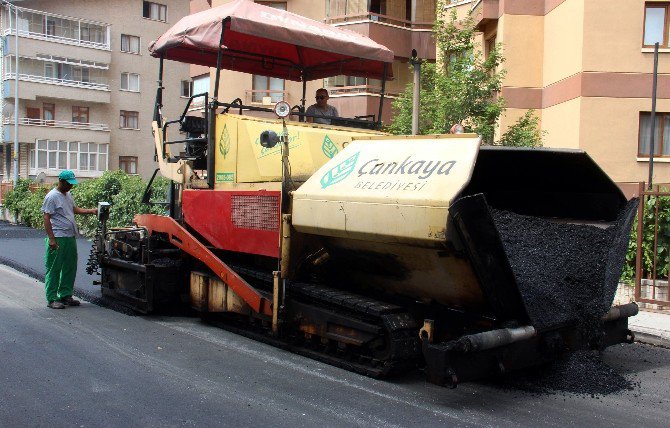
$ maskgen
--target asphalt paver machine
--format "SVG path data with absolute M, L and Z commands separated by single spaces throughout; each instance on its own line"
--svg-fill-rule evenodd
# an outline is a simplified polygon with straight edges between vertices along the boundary
M 149 47 L 160 66 L 153 131 L 158 169 L 171 182 L 165 215 L 136 215 L 133 226 L 111 229 L 103 222 L 94 247 L 101 272 L 102 294 L 145 314 L 186 307 L 210 321 L 340 367 L 378 377 L 421 365 L 432 382 L 448 385 L 546 362 L 571 351 L 633 341 L 626 320 L 638 310 L 634 304 L 611 307 L 638 201 L 629 201 L 585 152 L 571 150 L 519 149 L 483 146 L 477 134 L 396 136 L 380 132 L 384 82 L 377 116 L 364 118 L 333 117 L 330 124 L 310 123 L 304 106 L 306 82 L 337 74 L 385 80 L 392 78 L 393 52 L 359 34 L 245 0 L 240 0 L 183 18 Z M 218 100 L 222 69 L 303 82 L 303 102 L 293 107 L 281 101 L 273 109 Z M 162 115 L 163 73 L 169 73 L 169 60 L 213 67 L 213 94 L 193 94 L 178 120 L 166 120 Z M 193 99 L 204 98 L 204 115 L 188 114 Z

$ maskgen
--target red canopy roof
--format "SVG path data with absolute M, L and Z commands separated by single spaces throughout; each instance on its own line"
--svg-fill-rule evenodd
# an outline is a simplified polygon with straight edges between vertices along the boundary
M 381 79 L 384 74 L 384 63 L 388 64 L 386 75 L 387 79 L 392 78 L 391 64 L 395 55 L 389 49 L 358 33 L 335 27 L 288 12 L 254 3 L 248 0 L 236 0 L 227 4 L 184 17 L 148 47 L 152 56 L 193 64 L 216 67 L 218 49 L 223 24 L 224 31 L 222 68 L 248 73 L 299 81 L 303 70 L 307 81 L 341 74 L 346 75 Z

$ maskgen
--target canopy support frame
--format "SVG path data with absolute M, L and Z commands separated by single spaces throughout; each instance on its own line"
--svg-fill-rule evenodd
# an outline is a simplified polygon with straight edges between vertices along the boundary
M 226 22 L 230 18 L 225 18 L 222 23 L 220 38 L 217 55 L 217 60 L 215 80 L 214 93 L 210 103 L 208 123 L 208 133 L 207 137 L 208 141 L 207 156 L 207 181 L 209 189 L 214 189 L 215 183 L 215 132 L 217 105 L 220 80 L 221 70 L 221 65 L 223 57 L 223 45 L 225 33 Z
M 388 67 L 388 63 L 384 63 L 384 69 L 381 89 L 379 109 L 377 122 L 378 124 L 378 128 L 381 128 L 382 122 L 382 116 L 384 100 L 386 80 L 387 78 Z

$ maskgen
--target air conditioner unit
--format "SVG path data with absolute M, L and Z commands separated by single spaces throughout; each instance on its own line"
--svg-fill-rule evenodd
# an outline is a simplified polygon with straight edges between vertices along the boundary
M 272 99 L 272 97 L 268 96 L 266 96 L 262 98 L 262 104 L 265 105 L 271 105 L 273 104 Z

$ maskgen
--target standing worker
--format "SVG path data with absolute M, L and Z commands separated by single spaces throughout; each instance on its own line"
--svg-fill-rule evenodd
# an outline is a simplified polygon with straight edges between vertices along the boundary
M 43 213 L 44 225 L 47 235 L 45 242 L 45 262 L 46 266 L 45 285 L 46 298 L 48 302 L 48 307 L 54 309 L 62 309 L 66 306 L 78 306 L 81 302 L 72 297 L 77 267 L 77 252 L 76 239 L 77 229 L 74 214 L 96 214 L 98 209 L 83 209 L 75 206 L 74 201 L 69 191 L 78 183 L 72 170 L 62 170 L 58 177 L 59 181 L 57 186 L 46 195 L 41 209 Z

